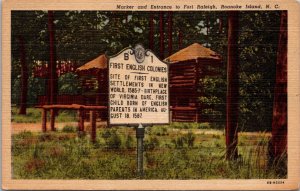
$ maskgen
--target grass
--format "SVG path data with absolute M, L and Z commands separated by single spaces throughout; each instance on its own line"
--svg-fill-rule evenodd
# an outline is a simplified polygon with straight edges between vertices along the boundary
M 98 128 L 97 133 L 97 141 L 95 144 L 91 143 L 88 134 L 79 139 L 75 131 L 76 127 L 65 127 L 62 131 L 46 133 L 45 134 L 39 133 L 23 132 L 12 136 L 12 155 L 13 179 L 136 179 L 136 143 L 135 132 L 133 128 L 123 127 L 115 127 L 110 129 Z M 241 134 L 238 147 L 239 151 L 239 159 L 231 162 L 225 160 L 225 138 L 221 130 L 219 134 L 211 134 L 197 133 L 198 128 L 192 128 L 187 131 L 175 129 L 167 126 L 155 126 L 146 128 L 146 134 L 144 140 L 144 179 L 245 179 L 286 178 L 286 168 L 280 168 L 278 164 L 267 166 L 267 148 L 269 137 L 262 133 L 247 135 Z M 286 163 L 286 157 L 281 160 Z
M 19 115 L 18 112 L 18 108 L 16 107 L 12 107 L 11 110 L 12 118 L 12 122 L 19 123 L 40 123 L 41 121 L 41 109 L 37 108 L 27 108 L 27 114 L 25 115 Z M 77 115 L 75 111 L 68 111 L 60 110 L 58 115 L 56 118 L 56 122 L 68 122 L 77 121 Z M 47 118 L 48 122 L 50 119 L 50 113 L 49 111 L 47 114 L 48 120 Z

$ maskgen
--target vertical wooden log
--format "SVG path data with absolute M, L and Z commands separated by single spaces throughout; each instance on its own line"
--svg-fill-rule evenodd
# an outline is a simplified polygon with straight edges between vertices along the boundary
M 287 12 L 282 10 L 281 14 L 280 29 L 277 57 L 276 70 L 276 79 L 274 95 L 273 111 L 272 132 L 272 137 L 270 142 L 269 151 L 269 162 L 272 163 L 280 158 L 284 154 L 286 154 L 287 150 Z
M 91 133 L 91 140 L 94 144 L 96 141 L 96 111 L 92 110 L 90 112 L 90 117 Z
M 55 120 L 56 110 L 55 109 L 51 109 L 50 112 L 50 123 L 51 131 L 55 131 Z
M 193 86 L 198 87 L 199 87 L 200 74 L 200 70 L 199 61 L 197 58 L 195 65 L 194 64 L 195 75 L 194 73 L 195 77 L 194 75 L 195 79 L 195 85 Z M 202 113 L 199 111 L 202 111 L 200 107 L 201 107 L 201 104 L 199 104 L 199 101 L 195 100 L 195 105 L 197 110 L 196 111 L 196 122 L 200 122 L 200 120 L 199 115 Z M 194 88 L 194 94 L 198 96 L 196 97 L 200 96 L 198 90 L 197 92 L 197 88 Z
M 160 12 L 159 23 L 160 28 L 159 26 L 160 32 L 159 32 L 160 34 L 160 59 L 164 59 L 164 12 Z
M 42 132 L 46 132 L 47 130 L 46 124 L 47 122 L 47 110 L 44 108 L 42 108 Z
M 24 115 L 26 115 L 27 101 L 28 82 L 28 70 L 26 62 L 26 56 L 24 44 L 24 40 L 22 36 L 19 36 L 19 47 L 20 53 L 21 71 L 21 92 L 20 103 L 20 107 L 19 114 Z
M 148 13 L 150 14 L 149 19 L 149 48 L 150 50 L 154 50 L 154 21 L 153 23 L 154 17 L 153 12 Z
M 54 19 L 54 15 L 53 11 L 48 11 L 48 22 L 49 40 L 49 67 L 48 69 L 50 70 L 49 75 L 49 83 L 50 95 L 49 103 L 51 104 L 55 104 L 57 100 L 57 86 L 58 80 L 57 82 L 56 63 L 56 57 L 55 42 L 55 38 Z
M 238 69 L 239 60 L 238 47 L 238 33 L 239 27 L 238 18 L 239 16 L 237 11 L 228 11 L 228 50 L 227 57 L 228 55 L 227 62 L 227 91 L 226 124 L 226 159 L 236 159 L 238 155 L 237 147 L 238 137 L 238 100 L 239 92 Z
M 172 17 L 172 13 L 170 10 L 168 13 L 168 47 L 169 57 L 172 53 L 172 33 L 173 31 L 172 32 L 173 23 L 172 19 L 173 15 Z

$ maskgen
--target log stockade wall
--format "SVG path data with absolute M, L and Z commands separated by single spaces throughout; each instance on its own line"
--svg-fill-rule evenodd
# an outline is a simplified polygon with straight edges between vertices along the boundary
M 197 101 L 198 97 L 197 87 L 196 85 L 199 78 L 199 71 L 195 61 L 191 61 L 189 62 L 182 62 L 170 65 L 170 104 L 172 107 L 172 121 L 181 122 L 197 122 L 199 117 L 198 105 Z
M 204 105 L 201 105 L 199 101 L 199 97 L 203 95 L 200 90 L 204 87 L 199 86 L 199 80 L 207 76 L 215 76 L 220 74 L 219 69 L 221 62 L 220 60 L 212 59 L 194 59 L 196 60 L 183 61 L 176 63 L 170 65 L 170 102 L 172 113 L 172 121 L 179 122 L 203 122 L 207 119 L 201 118 L 201 112 L 203 108 L 208 108 Z

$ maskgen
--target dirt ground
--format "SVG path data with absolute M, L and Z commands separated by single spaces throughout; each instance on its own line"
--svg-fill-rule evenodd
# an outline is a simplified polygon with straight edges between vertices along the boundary
M 12 132 L 13 134 L 17 134 L 24 131 L 39 132 L 43 131 L 42 130 L 42 128 L 41 123 L 16 123 L 12 122 Z M 193 129 L 193 133 L 198 134 L 207 134 L 222 135 L 226 134 L 224 130 L 204 129 Z M 63 122 L 59 123 L 55 123 L 55 128 L 59 130 L 60 129 L 67 125 L 76 126 L 77 126 L 78 123 L 76 122 Z M 240 132 L 239 135 L 256 135 L 261 134 L 260 132 Z M 189 130 L 177 129 L 173 129 L 173 131 L 179 131 L 184 134 L 184 133 L 188 133 Z M 106 123 L 104 122 L 97 122 L 97 126 L 100 125 L 106 125 Z M 86 129 L 89 128 L 89 122 L 85 122 L 85 127 Z M 50 123 L 47 123 L 47 130 L 50 131 Z M 271 134 L 269 133 L 264 133 L 266 137 L 267 136 L 271 136 Z
M 15 134 L 19 133 L 23 131 L 40 132 L 42 131 L 42 127 L 41 123 L 16 123 L 12 122 L 12 133 Z M 55 123 L 55 128 L 59 130 L 60 129 L 67 125 L 76 126 L 78 125 L 78 122 L 62 122 L 60 123 Z M 48 122 L 47 125 L 47 130 L 50 131 L 50 122 Z M 89 125 L 89 122 L 85 122 L 85 127 L 86 129 Z M 102 122 L 97 122 L 97 125 L 104 125 L 104 123 Z

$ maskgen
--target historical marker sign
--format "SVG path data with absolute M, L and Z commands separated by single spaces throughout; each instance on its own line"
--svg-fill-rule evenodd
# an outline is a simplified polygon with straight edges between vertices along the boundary
M 134 49 L 130 48 L 125 49 L 115 56 L 109 59 L 109 121 L 111 125 L 132 124 L 164 124 L 169 123 L 169 90 L 168 65 L 160 60 L 149 50 L 145 50 L 141 45 L 137 45 Z

